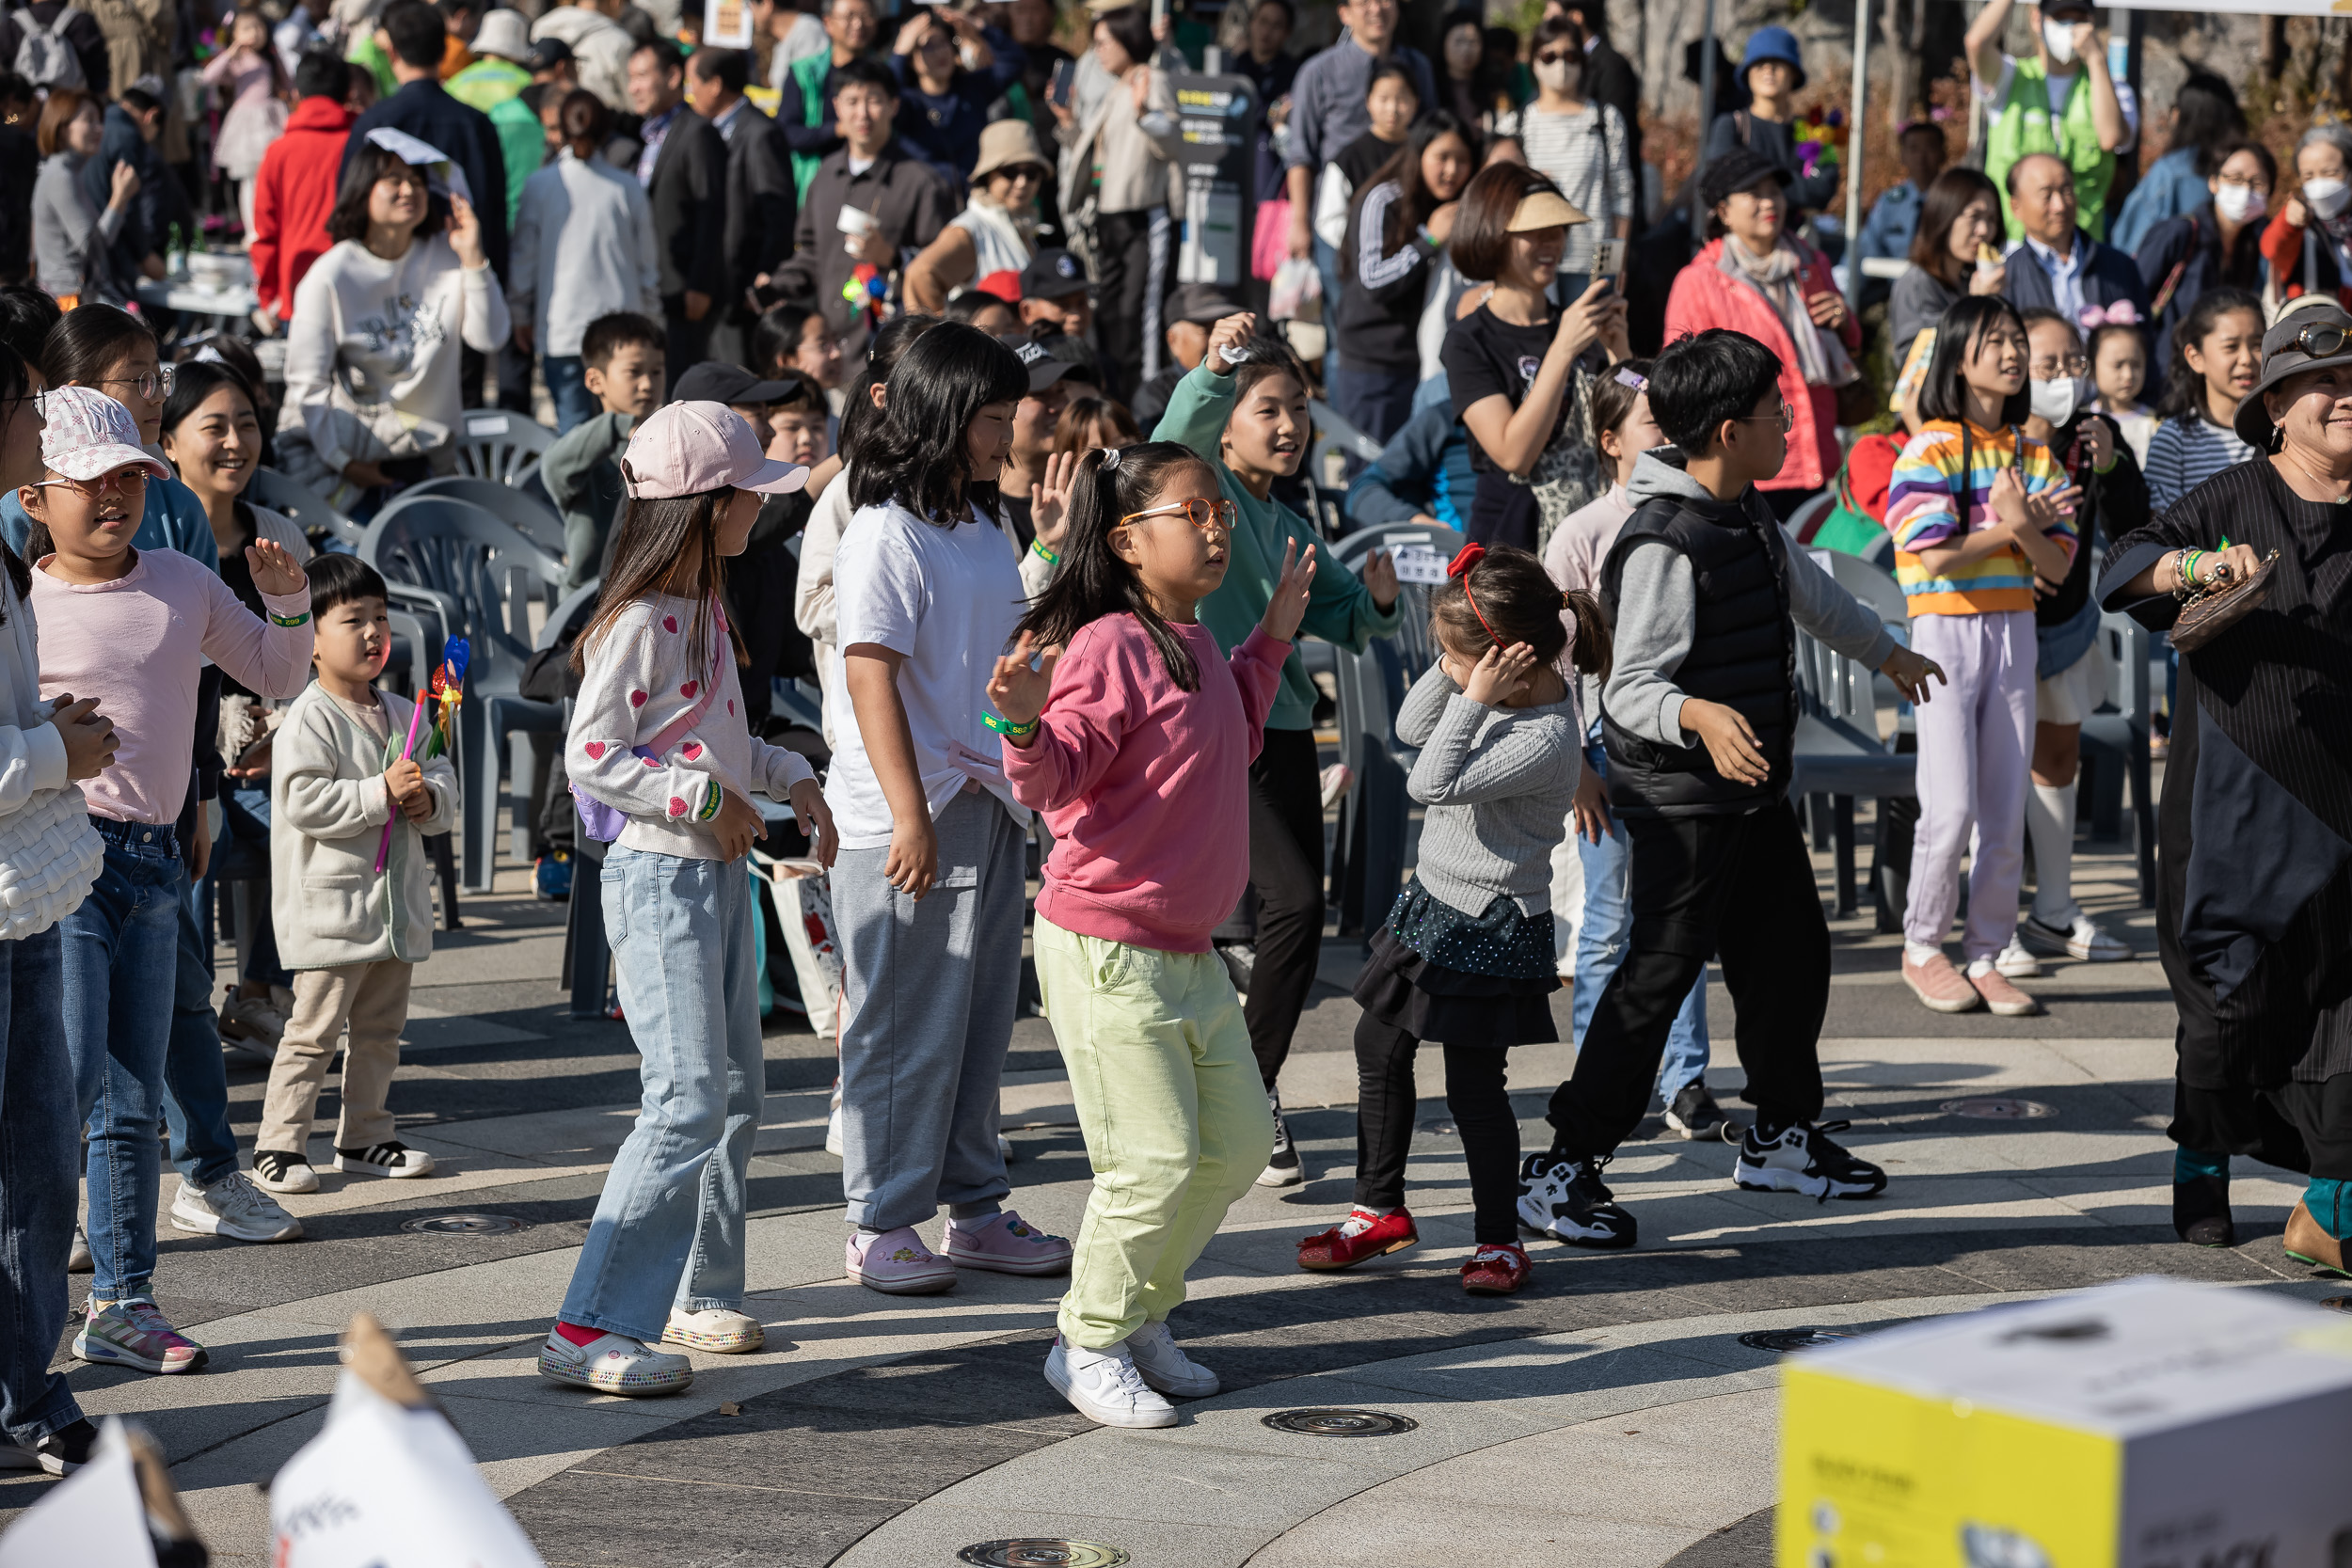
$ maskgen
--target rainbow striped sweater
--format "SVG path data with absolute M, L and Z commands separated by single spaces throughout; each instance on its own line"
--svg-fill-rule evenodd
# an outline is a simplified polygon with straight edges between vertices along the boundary
M 1893 470 L 1884 522 L 1896 546 L 1896 574 L 1913 614 L 1969 614 L 2034 610 L 2033 570 L 2021 550 L 2012 546 L 1938 575 L 1920 561 L 1919 551 L 1951 544 L 1964 533 L 1992 526 L 1995 521 L 1988 496 L 2001 468 L 2017 466 L 2028 494 L 2065 487 L 2069 477 L 2045 444 L 2024 437 L 2014 426 L 1993 432 L 1972 426 L 1967 436 L 1969 473 L 1962 476 L 1963 431 L 1958 421 L 1937 420 L 1927 423 L 1903 450 Z M 2062 521 L 2047 532 L 2072 557 L 2077 543 L 2072 521 Z M 1959 503 L 1964 490 L 1964 515 Z

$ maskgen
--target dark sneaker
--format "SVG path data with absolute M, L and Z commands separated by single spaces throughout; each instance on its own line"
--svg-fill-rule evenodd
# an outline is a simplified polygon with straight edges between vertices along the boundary
M 1865 1199 L 1884 1189 L 1887 1180 L 1883 1168 L 1854 1157 L 1826 1135 L 1850 1128 L 1850 1121 L 1839 1119 L 1817 1124 L 1802 1119 L 1765 1136 L 1760 1126 L 1744 1133 L 1734 1171 L 1735 1185 L 1752 1190 L 1796 1192 L 1824 1201 L 1831 1197 Z
M 1265 1167 L 1255 1182 L 1257 1186 L 1275 1188 L 1300 1185 L 1304 1180 L 1303 1169 L 1297 1153 L 1290 1136 L 1277 1098 L 1269 1093 L 1275 1134 L 1273 1148 Z
M 1216 946 L 1215 951 L 1226 968 L 1237 993 L 1247 994 L 1254 969 L 1255 954 L 1254 946 L 1247 943 L 1229 943 Z
M 1664 1124 L 1686 1140 L 1738 1142 L 1743 1130 L 1724 1113 L 1702 1080 L 1694 1080 L 1677 1092 L 1664 1113 Z
M 2233 1246 L 2235 1240 L 2227 1177 L 2200 1176 L 2185 1182 L 2175 1181 L 2172 1188 L 2172 1223 L 2178 1236 L 2188 1244 L 2225 1248 Z
M 1547 1236 L 1568 1244 L 1602 1249 L 1618 1249 L 1635 1245 L 1638 1229 L 1633 1216 L 1614 1203 L 1598 1172 L 1607 1161 L 1580 1161 L 1550 1154 L 1529 1155 L 1522 1167 L 1518 1212 L 1521 1227 L 1530 1234 Z
M 99 1435 L 96 1426 L 87 1418 L 82 1418 L 28 1445 L 0 1441 L 0 1470 L 39 1471 L 56 1477 L 68 1476 L 87 1463 Z
M 563 901 L 570 896 L 573 879 L 572 857 L 561 851 L 555 851 L 537 859 L 534 868 L 535 894 L 540 901 Z

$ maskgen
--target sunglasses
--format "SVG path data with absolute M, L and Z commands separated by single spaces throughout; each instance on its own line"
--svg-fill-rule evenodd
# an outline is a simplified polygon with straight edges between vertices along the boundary
M 1569 51 L 1554 50 L 1538 53 L 1535 57 L 1536 63 L 1549 65 L 1581 60 L 1581 55 Z
M 2302 327 L 2290 345 L 2284 345 L 2279 352 L 2284 352 L 2286 347 L 2292 347 L 2313 358 L 2328 357 L 2339 354 L 2352 339 L 2352 330 L 2330 325 L 2314 325 Z
M 1120 517 L 1118 527 L 1143 518 L 1181 512 L 1193 526 L 1204 531 L 1220 531 L 1231 534 L 1235 515 L 1234 503 L 1229 499 L 1195 498 L 1184 501 L 1155 508 Z

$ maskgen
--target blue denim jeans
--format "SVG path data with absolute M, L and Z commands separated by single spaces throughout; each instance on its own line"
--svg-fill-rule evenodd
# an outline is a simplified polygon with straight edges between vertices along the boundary
M 65 1262 L 79 1205 L 74 1165 L 78 1159 L 72 1065 L 57 999 L 62 988 L 61 937 L 55 927 L 37 936 L 0 943 L 0 1430 L 16 1442 L 29 1444 L 82 1418 L 63 1373 L 49 1370 L 70 1308 Z
M 272 833 L 272 811 L 269 786 L 224 780 L 219 797 L 224 832 L 221 843 L 215 846 L 214 865 L 219 867 L 222 852 L 233 846 L 240 856 L 257 856 L 266 868 Z M 240 979 L 291 989 L 294 977 L 279 958 L 266 880 L 254 884 L 261 908 Z M 204 932 L 214 931 L 216 877 L 208 872 L 199 916 Z
M 600 401 L 586 389 L 584 384 L 584 359 L 578 356 L 548 356 L 542 360 L 542 372 L 554 404 L 558 435 L 565 434 L 601 410 Z
M 170 827 L 91 819 L 106 847 L 102 873 L 87 898 L 61 923 L 64 1025 L 73 1070 L 77 1119 L 87 1129 L 87 1234 L 95 1262 L 91 1296 L 106 1302 L 149 1295 L 156 1254 L 155 1227 L 160 1162 L 158 1132 L 176 987 L 183 870 Z
M 1324 386 L 1328 388 L 1337 378 L 1339 371 L 1337 312 L 1341 295 L 1338 250 L 1317 235 L 1312 242 L 1312 257 L 1322 287 L 1322 320 L 1327 331 L 1327 351 L 1322 367 Z
M 229 1117 L 225 1066 L 214 1001 L 214 972 L 208 923 L 199 919 L 199 887 L 188 880 L 183 868 L 180 879 L 175 953 L 174 993 L 164 1069 L 165 1090 L 163 1112 L 169 1137 L 171 1164 L 185 1180 L 201 1189 L 239 1168 L 238 1148 Z
M 1613 819 L 1608 835 L 1597 846 L 1580 836 L 1576 841 L 1585 882 L 1583 916 L 1578 933 L 1572 1007 L 1572 1035 L 1580 1048 L 1602 991 L 1626 957 L 1632 917 L 1627 888 L 1629 844 L 1621 825 Z M 1682 1087 L 1704 1077 L 1710 1053 L 1706 1009 L 1707 976 L 1703 968 L 1674 1021 L 1663 1055 L 1659 1083 L 1660 1095 L 1668 1104 Z M 1586 747 L 1586 766 L 1606 780 L 1607 766 L 1602 745 L 1594 741 Z
M 613 846 L 599 874 L 604 918 L 614 958 L 617 996 L 641 1055 L 642 1112 L 612 1167 L 559 1316 L 564 1322 L 657 1342 L 674 1304 L 690 1310 L 742 1307 L 747 1168 L 764 1104 L 764 1062 L 756 998 L 754 915 L 747 864 L 654 854 Z

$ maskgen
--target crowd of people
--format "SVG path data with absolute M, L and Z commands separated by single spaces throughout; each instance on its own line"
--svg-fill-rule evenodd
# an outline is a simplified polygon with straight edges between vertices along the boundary
M 1359 652 L 1425 612 L 1431 657 L 1393 717 L 1422 816 L 1416 862 L 1358 977 L 1355 1201 L 1297 1250 L 1301 1268 L 1340 1271 L 1420 1241 L 1406 1192 L 1419 1048 L 1439 1047 L 1475 1209 L 1464 1290 L 1506 1296 L 1530 1283 L 1529 1238 L 1612 1249 L 1639 1240 L 1603 1172 L 1655 1102 L 1682 1137 L 1726 1143 L 1739 1187 L 1860 1200 L 1888 1182 L 1821 1118 L 1831 937 L 1790 791 L 1800 634 L 1888 678 L 1915 714 L 1916 824 L 1897 850 L 1901 977 L 1927 1009 L 2026 1016 L 2042 961 L 2133 956 L 2071 893 L 2082 727 L 2108 696 L 2103 613 L 2178 634 L 2159 849 L 2157 947 L 2182 1013 L 2174 1212 L 2184 1240 L 2228 1244 L 2233 1156 L 2308 1173 L 2286 1249 L 2341 1272 L 2352 1215 L 2352 791 L 2328 706 L 2352 695 L 2352 133 L 2322 123 L 2296 150 L 2294 194 L 2216 77 L 2146 117 L 2084 0 L 2047 0 L 2012 55 L 2010 0 L 1978 13 L 1966 47 L 1986 135 L 1963 167 L 1932 118 L 1903 130 L 1902 172 L 1852 237 L 1825 217 L 1845 182 L 1788 29 L 1755 29 L 1679 191 L 1643 158 L 1645 97 L 1591 0 L 1551 0 L 1527 38 L 1465 9 L 1408 29 L 1396 0 L 1343 0 L 1329 47 L 1295 58 L 1293 0 L 1163 18 L 1121 2 L 751 8 L 752 47 L 719 47 L 673 1 L 481 8 L 474 0 L 305 0 L 125 45 L 53 0 L 0 23 L 0 104 L 40 160 L 1 158 L 0 372 L 0 959 L 10 997 L 0 1039 L 0 1462 L 66 1473 L 95 1437 L 50 1358 L 85 1271 L 75 1357 L 167 1375 L 208 1362 L 154 1297 L 162 1161 L 179 1173 L 170 1226 L 251 1243 L 297 1240 L 322 1085 L 342 1053 L 333 1165 L 360 1178 L 430 1177 L 389 1111 L 413 972 L 432 954 L 431 843 L 460 818 L 446 703 L 388 686 L 392 586 L 345 547 L 246 499 L 265 467 L 362 521 L 452 466 L 468 407 L 553 412 L 537 484 L 563 520 L 563 582 L 595 606 L 530 676 L 572 714 L 548 780 L 515 780 L 542 896 L 596 899 L 644 1089 L 537 1366 L 552 1381 L 635 1397 L 687 1387 L 690 1356 L 764 1344 L 745 1300 L 746 1173 L 762 1108 L 763 850 L 812 875 L 784 935 L 803 1007 L 836 1041 L 848 1277 L 893 1295 L 948 1291 L 961 1269 L 1070 1277 L 1044 1377 L 1096 1421 L 1152 1428 L 1219 1385 L 1169 1331 L 1191 1266 L 1243 1192 L 1303 1181 L 1277 1089 L 1326 940 L 1326 815 L 1353 781 L 1321 761 L 1304 637 Z M 1266 101 L 1245 277 L 1179 282 L 1184 147 L 1175 92 L 1210 46 Z M 1095 1176 L 1074 1241 L 1020 1215 L 996 1120 L 1028 942 Z M 147 288 L 200 232 L 243 244 L 278 375 L 244 331 L 194 333 Z M 1508 1048 L 1554 1040 L 1563 983 L 1577 1060 L 1531 1153 L 1504 1088 Z M 1335 534 L 1396 522 L 1462 544 L 1416 610 L 1387 549 L 1338 559 Z M 218 870 L 238 854 L 270 891 L 234 976 L 212 973 Z M 1708 1090 L 1708 964 L 1738 1011 L 1743 1122 Z M 248 1171 L 229 1118 L 224 1039 L 271 1063 Z M 1318 395 L 1380 449 L 1336 495 L 1314 467 Z M 1834 552 L 1884 574 L 1899 622 L 1842 587 Z M 813 728 L 778 707 L 791 676 L 822 692 Z M 165 72 L 211 95 L 193 138 Z M 1859 274 L 1866 258 L 1905 263 L 1882 298 Z M 2133 182 L 2144 119 L 2168 150 Z

